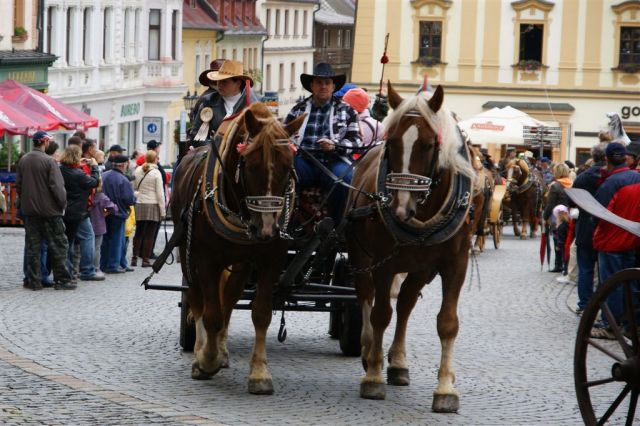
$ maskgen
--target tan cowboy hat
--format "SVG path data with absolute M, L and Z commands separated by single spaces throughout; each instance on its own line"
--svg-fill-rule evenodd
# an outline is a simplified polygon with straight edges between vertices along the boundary
M 212 81 L 219 81 L 231 78 L 238 78 L 250 81 L 249 82 L 252 87 L 254 83 L 250 76 L 244 74 L 243 66 L 242 62 L 238 61 L 230 60 L 225 60 L 217 71 L 212 71 L 207 74 L 207 78 Z

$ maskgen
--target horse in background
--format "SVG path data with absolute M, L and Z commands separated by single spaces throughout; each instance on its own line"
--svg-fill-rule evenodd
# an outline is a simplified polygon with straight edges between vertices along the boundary
M 174 194 L 171 205 L 174 222 L 186 221 L 187 237 L 179 244 L 182 272 L 188 283 L 188 301 L 196 326 L 196 338 L 191 376 L 195 379 L 208 379 L 230 363 L 226 345 L 227 332 L 232 311 L 241 296 L 250 274 L 255 273 L 257 284 L 255 299 L 252 303 L 252 318 L 255 330 L 255 341 L 251 358 L 248 391 L 255 394 L 273 394 L 272 379 L 267 366 L 265 338 L 272 316 L 272 290 L 286 262 L 287 242 L 279 237 L 282 209 L 288 195 L 293 193 L 293 151 L 290 138 L 303 122 L 304 116 L 283 127 L 263 103 L 254 103 L 242 112 L 232 123 L 223 141 L 198 148 L 184 157 L 174 176 Z M 222 271 L 232 270 L 226 279 Z
M 492 171 L 485 167 L 482 161 L 482 154 L 478 148 L 472 145 L 468 145 L 471 155 L 471 163 L 477 174 L 476 178 L 474 182 L 472 203 L 474 208 L 473 219 L 471 226 L 471 232 L 476 236 L 475 241 L 473 246 L 476 251 L 483 252 L 488 230 L 487 225 L 487 220 L 495 186 L 495 179 Z
M 529 225 L 529 234 L 530 238 L 535 238 L 537 234 L 537 230 L 542 211 L 542 205 L 546 189 L 542 175 L 538 170 L 532 167 L 523 159 L 512 159 L 504 165 L 507 172 L 507 193 L 503 202 L 508 207 L 511 212 L 511 218 L 513 223 L 514 235 L 526 240 L 527 236 L 526 226 Z M 520 230 L 520 223 L 522 227 Z
M 361 398 L 384 399 L 386 391 L 382 371 L 384 360 L 382 345 L 384 332 L 391 319 L 390 292 L 394 276 L 406 272 L 397 301 L 397 321 L 394 339 L 388 354 L 387 384 L 406 387 L 410 382 L 406 353 L 406 329 L 408 320 L 422 288 L 440 274 L 442 280 L 443 300 L 437 319 L 437 328 L 442 348 L 441 360 L 432 407 L 435 412 L 454 412 L 458 410 L 459 401 L 452 361 L 454 344 L 459 325 L 457 313 L 458 298 L 465 279 L 470 245 L 470 229 L 469 213 L 472 181 L 476 173 L 469 162 L 467 149 L 451 112 L 443 108 L 444 92 L 440 85 L 429 99 L 425 91 L 406 101 L 388 84 L 389 102 L 394 111 L 384 121 L 389 135 L 386 144 L 372 149 L 355 168 L 349 205 L 360 211 L 370 210 L 370 215 L 365 217 L 352 215 L 346 233 L 350 261 L 354 270 L 355 285 L 363 317 L 363 326 L 361 338 L 363 367 L 367 371 L 360 384 Z M 361 195 L 362 191 L 387 194 L 390 201 L 383 203 Z

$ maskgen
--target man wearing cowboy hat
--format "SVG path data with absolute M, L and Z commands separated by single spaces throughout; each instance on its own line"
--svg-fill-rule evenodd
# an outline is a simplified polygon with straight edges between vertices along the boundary
M 216 85 L 216 91 L 211 93 L 207 99 L 203 100 L 193 124 L 191 138 L 193 146 L 199 146 L 204 145 L 211 139 L 211 135 L 216 133 L 224 120 L 235 116 L 250 104 L 259 100 L 257 96 L 250 89 L 253 85 L 253 80 L 244 73 L 242 62 L 230 60 L 225 60 L 217 71 L 211 71 L 207 73 L 206 77 L 209 82 L 209 86 Z
M 362 145 L 357 120 L 357 113 L 347 104 L 334 95 L 345 83 L 346 75 L 336 75 L 329 63 L 318 63 L 314 69 L 313 74 L 301 74 L 300 79 L 302 86 L 313 94 L 295 105 L 285 119 L 286 124 L 305 113 L 307 115 L 296 139 L 296 144 L 302 148 L 310 150 L 313 156 L 323 163 L 334 175 L 348 183 L 351 183 L 352 171 L 349 160 L 346 155 L 350 153 L 350 149 Z M 305 157 L 298 154 L 294 160 L 300 188 L 319 185 L 327 192 L 334 184 L 334 180 L 325 174 Z M 348 192 L 346 187 L 338 185 L 332 193 L 329 203 L 330 213 L 336 224 L 340 221 Z
M 206 76 L 211 72 L 218 71 L 225 60 L 219 58 L 211 62 L 209 69 L 204 70 L 199 76 L 199 83 L 207 89 L 200 95 L 196 103 L 190 113 L 189 119 L 191 123 L 195 123 L 199 116 L 199 112 L 203 106 L 203 103 L 207 103 L 212 95 L 212 94 L 217 93 L 217 83 L 211 80 Z

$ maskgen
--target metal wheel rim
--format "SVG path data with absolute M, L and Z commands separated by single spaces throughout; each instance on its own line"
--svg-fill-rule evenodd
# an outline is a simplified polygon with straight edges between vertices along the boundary
M 637 412 L 637 401 L 640 394 L 640 386 L 635 378 L 633 384 L 622 380 L 615 380 L 612 375 L 613 366 L 627 361 L 640 369 L 640 334 L 637 321 L 630 320 L 634 333 L 629 332 L 630 340 L 617 335 L 617 340 L 608 345 L 602 340 L 590 338 L 591 329 L 601 313 L 607 297 L 618 287 L 622 285 L 625 292 L 627 287 L 631 289 L 630 281 L 640 281 L 640 269 L 633 268 L 618 272 L 608 279 L 593 295 L 581 319 L 577 333 L 574 356 L 574 375 L 576 394 L 581 414 L 586 425 L 604 424 L 615 413 L 621 413 L 624 409 L 624 402 L 628 400 L 626 424 L 632 424 Z M 612 371 L 605 373 L 599 370 L 596 377 L 588 377 L 587 355 L 590 347 L 594 350 L 606 350 L 611 353 L 599 352 L 602 356 L 609 356 L 612 363 L 615 359 L 612 355 L 618 355 L 619 361 L 612 364 Z M 619 394 L 611 396 L 611 404 L 597 414 L 592 402 L 592 389 L 614 382 L 624 386 Z M 622 351 L 622 354 L 616 354 L 608 348 L 612 346 Z M 629 312 L 628 305 L 625 304 L 625 318 Z M 621 341 L 627 342 L 627 349 L 623 348 Z M 621 327 L 615 327 L 619 331 L 613 333 L 623 333 Z

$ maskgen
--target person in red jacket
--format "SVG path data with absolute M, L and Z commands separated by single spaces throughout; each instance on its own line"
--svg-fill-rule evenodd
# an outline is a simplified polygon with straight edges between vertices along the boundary
M 640 221 L 640 176 L 637 172 L 629 170 L 626 164 L 626 150 L 623 144 L 617 143 L 610 143 L 606 149 L 608 176 L 596 193 L 596 198 L 601 204 L 606 205 L 608 210 L 623 218 L 635 221 Z M 601 220 L 596 227 L 593 239 L 593 246 L 598 252 L 600 283 L 604 283 L 610 276 L 621 270 L 634 267 L 635 261 L 635 249 L 640 246 L 640 239 L 616 226 Z M 622 318 L 624 314 L 624 302 L 623 287 L 618 287 L 607 299 L 607 304 L 615 318 Z M 591 337 L 615 339 L 615 335 L 608 329 L 608 321 L 603 317 L 601 326 L 596 326 L 591 333 Z

